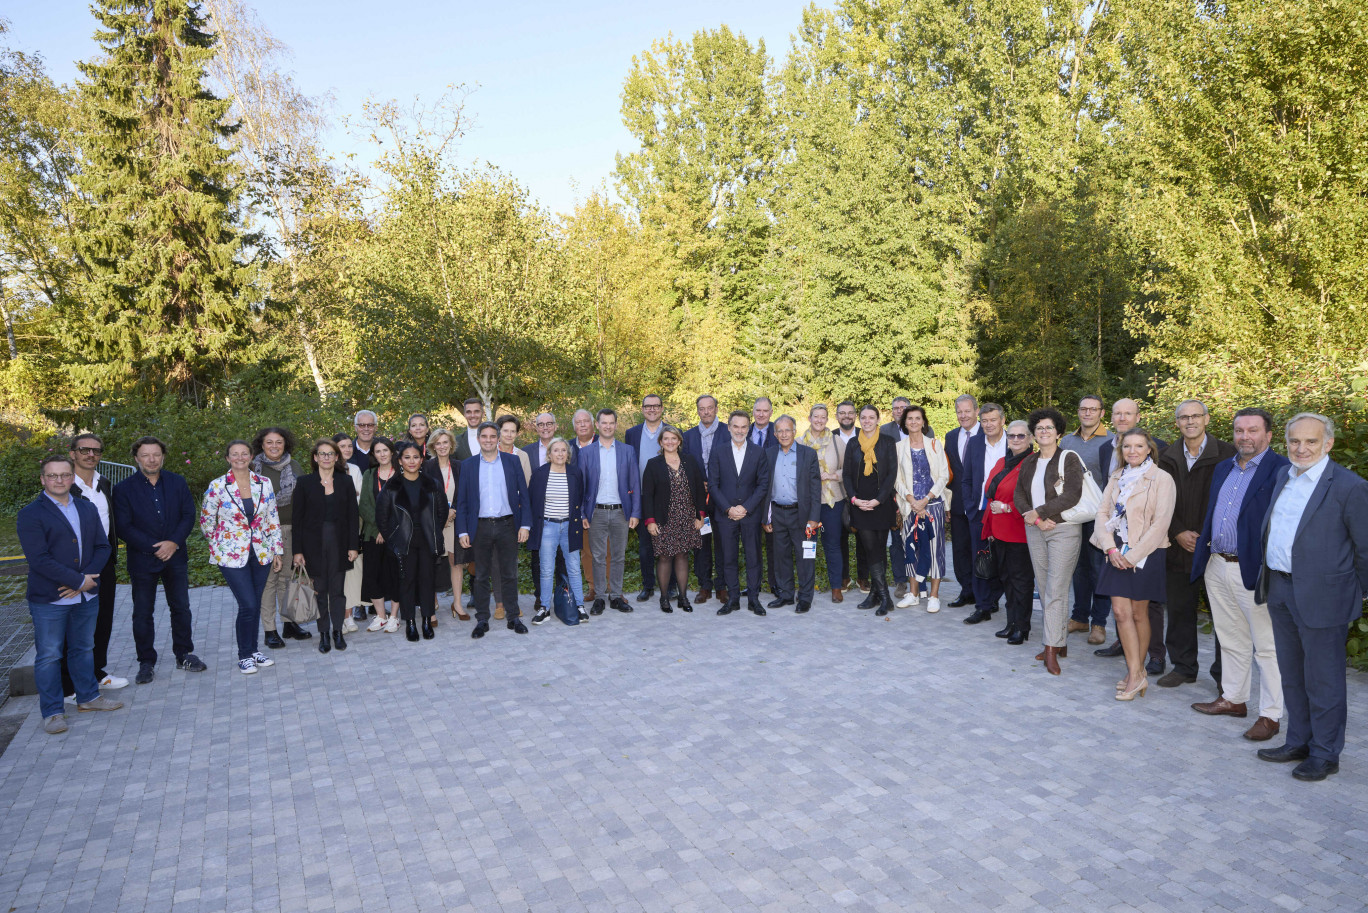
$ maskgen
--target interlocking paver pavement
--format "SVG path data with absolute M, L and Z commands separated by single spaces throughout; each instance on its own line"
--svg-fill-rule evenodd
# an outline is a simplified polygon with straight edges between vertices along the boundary
M 714 616 L 716 604 L 664 616 L 649 604 L 569 629 L 554 621 L 518 637 L 498 623 L 482 642 L 468 639 L 469 625 L 443 619 L 436 641 L 410 644 L 400 635 L 356 633 L 345 653 L 318 654 L 312 641 L 272 653 L 278 665 L 244 677 L 233 666 L 232 598 L 220 588 L 193 592 L 197 651 L 211 666 L 203 675 L 175 671 L 164 611 L 157 620 L 165 647 L 156 682 L 118 693 L 130 706 L 116 713 L 70 715 L 67 735 L 45 736 L 33 697 L 28 720 L 0 760 L 0 910 L 129 911 L 713 911 L 1136 911 L 1363 910 L 1368 890 L 1368 750 L 1362 713 L 1368 681 L 1351 676 L 1349 736 L 1341 773 L 1320 785 L 1294 782 L 1287 767 L 1260 762 L 1240 734 L 1249 721 L 1200 717 L 1187 706 L 1214 693 L 1210 680 L 1120 704 L 1111 698 L 1121 661 L 1095 658 L 1079 635 L 1058 679 L 1033 662 L 1039 640 L 1014 648 L 991 636 L 996 625 L 962 626 L 963 611 L 898 610 L 887 621 L 820 597 L 811 615 Z M 129 675 L 136 669 L 123 592 L 110 667 Z

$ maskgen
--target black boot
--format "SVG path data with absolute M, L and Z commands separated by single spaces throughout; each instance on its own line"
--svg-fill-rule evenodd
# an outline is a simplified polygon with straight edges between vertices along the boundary
M 1000 638 L 1010 638 L 1016 626 L 1009 620 L 1004 627 L 995 633 L 995 637 Z
M 432 640 L 435 636 L 435 632 L 429 618 L 425 618 L 421 630 L 422 639 Z
M 879 609 L 874 613 L 878 616 L 886 616 L 894 610 L 895 606 L 887 582 L 883 580 L 876 581 L 879 594 Z
M 871 579 L 868 594 L 864 600 L 857 604 L 857 608 L 864 610 L 875 608 L 879 605 L 879 582 Z
M 670 614 L 673 610 L 670 602 L 670 598 L 667 590 L 663 590 L 660 594 L 660 609 L 663 613 Z
M 1028 638 L 1029 632 L 1015 626 L 1007 640 L 1008 645 L 1023 645 Z
M 332 648 L 332 644 L 330 638 L 326 636 L 322 636 L 319 640 L 318 648 L 319 652 L 325 654 L 330 652 Z
M 333 631 L 332 639 L 335 649 L 341 651 L 347 649 L 347 645 L 343 635 L 340 629 Z
M 409 619 L 405 621 L 406 635 L 406 640 L 413 642 L 417 642 L 420 638 L 415 619 Z
M 283 626 L 283 636 L 287 638 L 302 640 L 312 638 L 312 633 L 303 629 L 297 624 L 290 621 L 286 621 Z

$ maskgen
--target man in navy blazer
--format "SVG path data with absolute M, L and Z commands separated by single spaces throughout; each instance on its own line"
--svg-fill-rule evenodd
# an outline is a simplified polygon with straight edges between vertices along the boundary
M 1253 599 L 1263 561 L 1262 527 L 1278 476 L 1285 474 L 1289 461 L 1271 450 L 1272 417 L 1263 409 L 1241 409 L 1235 416 L 1232 430 L 1237 454 L 1213 466 L 1203 524 L 1192 554 L 1191 583 L 1204 582 L 1220 655 L 1219 692 L 1215 701 L 1192 705 L 1194 710 L 1211 715 L 1247 716 L 1246 704 L 1251 690 L 1251 655 L 1259 662 L 1261 689 L 1258 720 L 1244 735 L 1252 741 L 1264 741 L 1278 733 L 1284 705 L 1272 624 L 1268 608 Z
M 712 449 L 724 445 L 729 436 L 726 426 L 717 419 L 718 404 L 716 398 L 709 394 L 703 394 L 695 400 L 699 423 L 683 433 L 683 450 L 694 457 L 700 467 L 708 467 Z M 694 552 L 694 572 L 700 588 L 694 604 L 704 604 L 709 600 L 715 589 L 722 603 L 728 602 L 719 538 L 716 534 L 703 536 L 702 545 Z M 712 500 L 709 496 L 707 515 L 711 528 L 716 527 Z
M 1324 415 L 1301 413 L 1286 423 L 1285 436 L 1292 466 L 1277 475 L 1269 509 L 1262 527 L 1264 558 L 1255 598 L 1267 604 L 1272 622 L 1288 720 L 1285 745 L 1276 749 L 1259 749 L 1259 758 L 1275 762 L 1302 761 L 1292 773 L 1298 779 L 1315 782 L 1337 772 L 1344 743 L 1347 713 L 1345 644 L 1349 625 L 1361 616 L 1363 595 L 1368 588 L 1368 482 L 1328 458 L 1334 439 L 1334 423 Z
M 617 416 L 613 409 L 599 410 L 597 421 L 599 436 L 595 442 L 581 449 L 578 461 L 583 483 L 582 523 L 589 534 L 597 593 L 589 614 L 601 616 L 607 604 L 622 612 L 632 612 L 632 607 L 623 596 L 624 561 L 629 531 L 636 528 L 640 520 L 640 475 L 634 449 L 615 440 Z
M 667 425 L 663 418 L 664 411 L 662 398 L 655 394 L 648 394 L 642 401 L 643 422 L 629 428 L 625 435 L 626 444 L 634 450 L 638 469 L 638 490 L 645 471 L 646 464 L 660 452 L 659 435 Z M 648 601 L 654 594 L 655 582 L 655 559 L 653 537 L 638 529 L 638 555 L 643 586 L 636 601 Z
M 748 432 L 750 443 L 767 450 L 779 447 L 774 432 L 774 427 L 771 418 L 773 411 L 773 406 L 770 398 L 761 396 L 753 402 L 753 420 L 750 424 Z M 774 561 L 774 539 L 772 534 L 762 534 L 765 559 L 765 565 L 768 569 L 764 575 L 771 592 L 776 592 L 777 585 Z
M 101 697 L 94 671 L 93 651 L 100 576 L 112 552 L 96 506 L 70 492 L 75 468 L 69 456 L 47 456 L 39 466 L 43 493 L 18 513 L 17 532 L 28 565 L 27 596 L 34 628 L 35 650 L 34 674 L 46 733 L 57 734 L 66 731 L 60 665 L 64 652 L 80 711 L 118 709 L 123 703 Z
M 1004 432 L 1005 416 L 1001 406 L 994 403 L 985 403 L 979 410 L 981 433 L 971 437 L 967 445 L 962 486 L 956 494 L 963 502 L 970 528 L 970 539 L 976 551 L 987 546 L 982 539 L 982 522 L 985 504 L 983 494 L 988 472 L 1000 457 L 1006 454 L 1006 441 Z M 995 575 L 987 579 L 974 576 L 973 584 L 976 610 L 963 620 L 965 624 L 975 624 L 989 620 L 997 608 L 1004 589 Z
M 161 584 L 169 609 L 173 650 L 178 670 L 205 671 L 206 665 L 193 653 L 192 618 L 189 601 L 188 565 L 186 542 L 198 511 L 183 476 L 163 470 L 167 445 L 155 437 L 145 436 L 135 441 L 131 449 L 138 471 L 114 487 L 115 524 L 120 538 L 126 543 L 126 564 L 132 591 L 134 636 L 139 669 L 135 682 L 144 685 L 154 680 L 157 658 L 154 613 L 157 584 Z
M 528 541 L 531 525 L 529 495 L 520 460 L 514 455 L 498 451 L 499 427 L 490 422 L 483 422 L 476 428 L 480 453 L 462 461 L 454 530 L 463 548 L 472 550 L 475 567 L 473 602 L 477 623 L 472 632 L 472 639 L 483 638 L 489 628 L 492 564 L 497 553 L 501 576 L 499 590 L 509 629 L 521 634 L 528 633 L 520 618 L 517 571 L 517 544 Z
M 778 588 L 768 608 L 773 609 L 796 604 L 796 613 L 805 613 L 810 610 L 815 587 L 815 554 L 816 536 L 821 516 L 821 481 L 817 453 L 812 448 L 795 442 L 796 422 L 791 416 L 783 415 L 773 423 L 779 447 L 766 450 L 765 454 L 770 481 L 766 492 L 765 531 L 773 534 L 775 545 L 774 555 Z M 811 540 L 814 545 L 812 557 L 803 554 L 803 544 Z M 794 582 L 795 559 L 797 568 L 798 587 L 795 595 Z
M 534 421 L 534 425 L 538 440 L 521 448 L 528 455 L 530 467 L 533 472 L 549 461 L 547 454 L 547 448 L 556 435 L 558 424 L 553 413 L 545 412 L 538 415 Z
M 767 613 L 760 603 L 761 564 L 761 513 L 769 487 L 769 470 L 763 449 L 750 441 L 748 416 L 741 410 L 730 414 L 728 425 L 730 439 L 725 442 L 715 442 L 708 466 L 708 484 L 715 507 L 716 524 L 714 534 L 720 536 L 725 576 L 730 598 L 718 611 L 717 615 L 726 615 L 740 608 L 738 545 L 744 546 L 747 565 L 747 607 L 758 616 Z
M 976 398 L 969 394 L 963 394 L 955 399 L 955 409 L 958 426 L 945 435 L 945 448 L 952 478 L 952 495 L 950 502 L 950 529 L 954 572 L 960 588 L 960 595 L 949 606 L 955 608 L 973 603 L 973 560 L 976 546 L 973 540 L 962 493 L 968 444 L 972 438 L 980 433 L 981 427 L 978 421 Z

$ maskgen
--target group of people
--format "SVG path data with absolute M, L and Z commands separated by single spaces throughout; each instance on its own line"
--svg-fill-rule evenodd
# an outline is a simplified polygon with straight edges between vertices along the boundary
M 1298 414 L 1284 425 L 1288 458 L 1271 451 L 1273 419 L 1260 408 L 1236 413 L 1233 445 L 1207 435 L 1208 410 L 1196 399 L 1177 406 L 1178 439 L 1169 445 L 1138 426 L 1139 406 L 1129 399 L 1114 403 L 1108 428 L 1100 397 L 1083 397 L 1075 430 L 1051 407 L 1009 423 L 1003 407 L 964 395 L 955 402 L 957 426 L 937 440 L 924 409 L 899 396 L 885 425 L 876 406 L 841 402 L 832 427 L 826 405 L 812 407 L 805 432 L 764 398 L 722 420 L 714 396 L 697 398 L 698 423 L 684 432 L 664 420 L 663 400 L 652 394 L 641 402 L 643 420 L 619 438 L 616 412 L 579 410 L 565 439 L 550 412 L 535 418 L 536 441 L 519 448 L 520 420 L 508 414 L 487 422 L 481 400 L 465 401 L 465 430 L 432 429 L 427 416 L 415 413 L 395 439 L 379 435 L 376 413 L 363 409 L 348 432 L 313 442 L 302 466 L 292 433 L 276 426 L 225 446 L 226 473 L 210 484 L 199 504 L 198 524 L 235 600 L 238 667 L 248 675 L 273 662 L 259 650 L 314 637 L 286 612 L 292 582 L 305 578 L 315 594 L 319 651 L 343 650 L 360 623 L 416 641 L 433 638 L 448 574 L 453 618 L 476 621 L 470 636 L 484 638 L 493 616 L 525 635 L 517 591 L 520 554 L 532 555 L 535 626 L 557 612 L 568 625 L 632 607 L 622 588 L 632 530 L 643 583 L 637 603 L 658 597 L 661 612 L 690 611 L 717 596 L 717 615 L 782 608 L 810 612 L 816 590 L 816 554 L 823 550 L 833 604 L 853 589 L 849 539 L 855 538 L 854 585 L 877 616 L 918 605 L 940 612 L 940 583 L 953 566 L 969 626 L 990 620 L 1005 598 L 1006 622 L 996 635 L 1014 646 L 1030 641 L 1034 593 L 1042 604 L 1041 664 L 1058 676 L 1071 632 L 1104 645 L 1108 615 L 1115 617 L 1116 642 L 1096 652 L 1127 659 L 1114 697 L 1127 702 L 1145 694 L 1152 674 L 1163 688 L 1196 682 L 1198 595 L 1205 589 L 1217 635 L 1216 700 L 1192 704 L 1203 715 L 1248 716 L 1253 662 L 1261 669 L 1257 720 L 1244 736 L 1267 741 L 1288 720 L 1285 746 L 1258 752 L 1267 761 L 1299 761 L 1296 777 L 1319 780 L 1337 770 L 1346 721 L 1345 638 L 1368 586 L 1368 483 L 1329 459 L 1335 427 L 1324 415 Z M 193 653 L 185 544 L 197 514 L 185 479 L 162 468 L 167 445 L 151 436 L 131 447 L 138 472 L 115 487 L 97 472 L 104 444 L 88 432 L 41 465 L 42 494 L 20 513 L 19 534 L 29 565 L 29 597 L 38 645 L 35 672 L 47 732 L 65 731 L 63 692 L 75 694 L 78 710 L 115 710 L 122 704 L 99 694 L 128 684 L 105 667 L 112 623 L 116 536 L 126 543 L 140 684 L 155 676 L 153 605 L 159 583 L 169 606 L 176 668 L 200 672 L 206 665 Z M 474 581 L 468 607 L 461 598 L 467 571 Z M 689 598 L 690 564 L 699 586 Z

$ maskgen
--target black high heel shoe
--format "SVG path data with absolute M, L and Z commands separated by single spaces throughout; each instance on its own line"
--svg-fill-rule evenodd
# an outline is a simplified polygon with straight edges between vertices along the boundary
M 347 649 L 347 644 L 341 631 L 339 630 L 335 630 L 332 635 L 333 645 L 337 650 L 342 651 Z
M 673 612 L 669 597 L 666 591 L 662 590 L 660 597 L 660 610 L 664 613 L 669 614 Z
M 435 633 L 431 624 L 425 621 L 422 627 L 422 639 L 430 640 L 435 637 Z
M 406 639 L 412 642 L 417 642 L 420 638 L 415 620 L 410 619 L 405 622 L 406 628 Z

